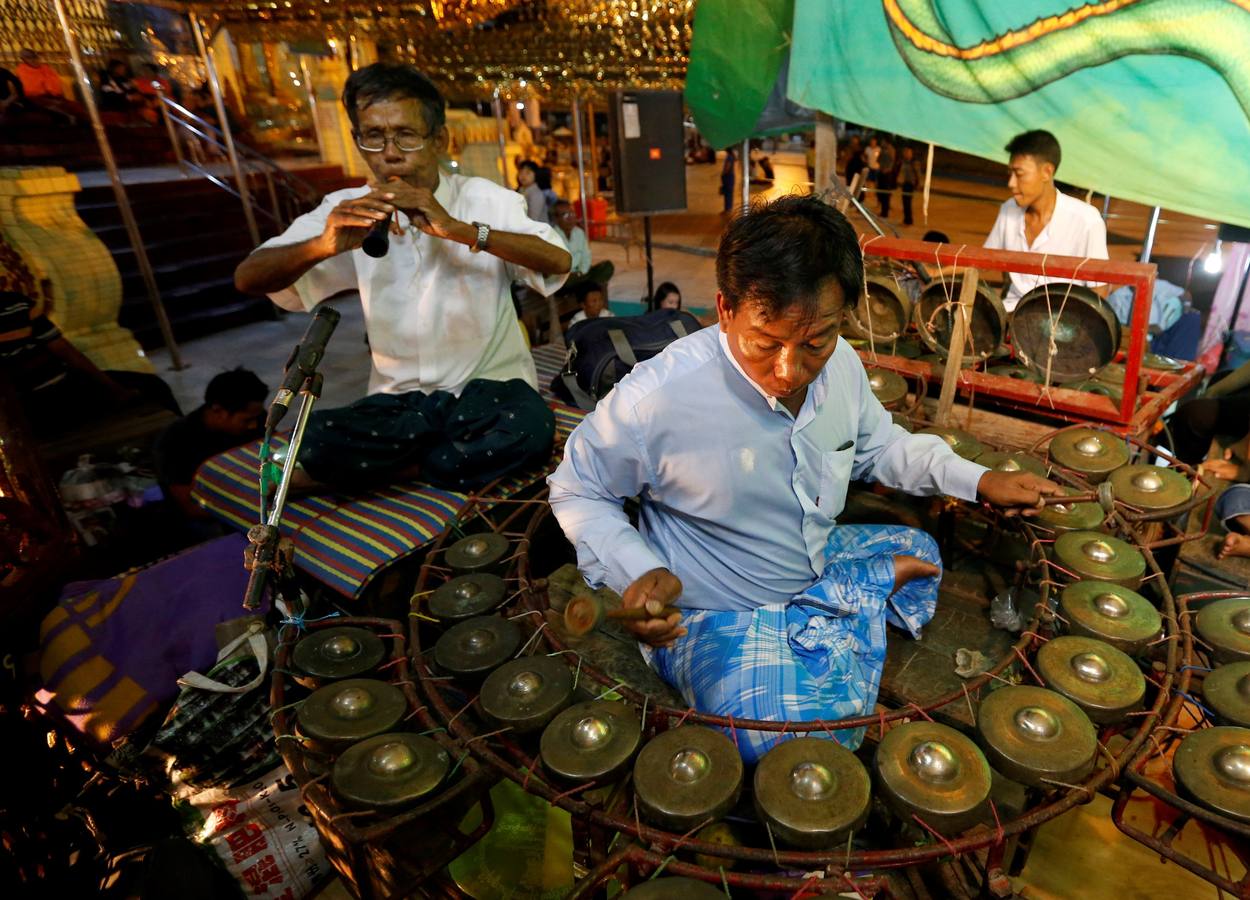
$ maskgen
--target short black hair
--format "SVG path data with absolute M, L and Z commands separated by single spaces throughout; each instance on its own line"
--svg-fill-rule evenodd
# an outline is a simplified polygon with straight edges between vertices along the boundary
M 864 285 L 863 257 L 855 231 L 844 215 L 818 198 L 809 196 L 786 196 L 756 205 L 733 219 L 720 238 L 716 263 L 717 285 L 730 311 L 746 300 L 760 304 L 767 318 L 776 318 L 797 304 L 806 318 L 818 312 L 819 291 L 830 278 L 840 287 L 845 305 L 854 305 Z
M 379 101 L 415 98 L 422 104 L 430 131 L 434 132 L 445 124 L 445 100 L 435 85 L 414 66 L 406 64 L 373 63 L 352 73 L 347 80 L 343 92 L 342 101 L 354 130 L 359 128 L 359 110 Z
M 589 294 L 596 291 L 602 293 L 606 302 L 607 297 L 606 290 L 603 284 L 595 281 L 588 280 L 580 283 L 574 288 L 574 293 L 579 305 L 584 305 L 586 299 Z
M 661 308 L 660 304 L 667 295 L 671 293 L 676 293 L 681 299 L 681 291 L 674 283 L 667 281 L 660 284 L 656 289 L 651 299 L 650 307 L 653 311 Z
M 534 160 L 524 159 L 517 162 L 516 166 L 517 170 L 526 169 L 531 170 L 537 179 L 541 168 Z
M 1024 155 L 1031 156 L 1040 161 L 1051 163 L 1057 172 L 1061 161 L 1061 149 L 1057 138 L 1050 132 L 1043 130 L 1033 130 L 1019 134 L 1012 138 L 1004 148 L 1009 156 Z
M 950 243 L 950 238 L 946 233 L 938 230 L 928 230 L 923 236 L 922 240 L 926 242 L 943 243 Z
M 204 401 L 207 406 L 218 406 L 229 412 L 239 412 L 254 402 L 263 402 L 268 394 L 268 388 L 254 372 L 240 367 L 230 370 L 221 372 L 212 378 L 205 390 Z

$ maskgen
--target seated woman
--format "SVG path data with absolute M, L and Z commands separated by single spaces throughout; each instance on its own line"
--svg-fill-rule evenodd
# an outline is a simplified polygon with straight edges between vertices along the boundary
M 665 281 L 658 286 L 648 305 L 648 311 L 654 311 L 662 309 L 680 310 L 682 306 L 682 296 L 680 290 L 674 283 Z

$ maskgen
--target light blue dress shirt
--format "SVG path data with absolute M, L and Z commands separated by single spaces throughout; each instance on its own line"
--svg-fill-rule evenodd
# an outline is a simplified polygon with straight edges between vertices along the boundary
M 553 511 L 577 552 L 579 567 L 589 584 L 621 591 L 647 571 L 664 566 L 684 583 L 678 606 L 695 609 L 748 610 L 770 603 L 785 603 L 814 583 L 825 566 L 830 533 L 843 508 L 850 479 L 872 480 L 917 495 L 945 494 L 973 501 L 984 467 L 957 457 L 941 437 L 911 434 L 896 425 L 872 393 L 859 355 L 842 339 L 809 390 L 797 418 L 750 380 L 731 355 L 725 335 L 715 325 L 672 343 L 661 355 L 640 364 L 607 395 L 568 438 L 563 461 L 548 480 Z M 632 528 L 622 508 L 622 499 L 636 496 L 641 500 L 640 530 Z

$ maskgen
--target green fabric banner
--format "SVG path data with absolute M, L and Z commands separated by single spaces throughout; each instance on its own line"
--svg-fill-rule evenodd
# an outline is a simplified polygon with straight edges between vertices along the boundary
M 726 59 L 719 100 L 734 109 L 715 113 L 717 144 L 741 140 L 754 121 L 747 98 L 768 90 L 768 69 L 748 70 L 752 60 L 768 59 L 780 36 L 791 33 L 788 99 L 846 120 L 1004 162 L 1003 145 L 1017 132 L 1042 127 L 1057 135 L 1064 151 L 1060 179 L 1111 195 L 1231 223 L 1250 225 L 1250 0 L 1106 0 L 1070 6 L 1073 0 L 795 0 L 791 26 L 748 28 L 739 9 L 768 7 L 775 19 L 784 4 L 701 0 L 697 12 L 687 97 L 701 129 L 711 120 L 703 70 Z

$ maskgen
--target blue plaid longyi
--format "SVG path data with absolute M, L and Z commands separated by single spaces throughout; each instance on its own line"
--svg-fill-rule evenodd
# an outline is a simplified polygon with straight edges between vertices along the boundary
M 942 567 L 936 543 L 925 531 L 899 526 L 835 526 L 828 541 L 826 566 L 819 581 L 786 604 L 770 604 L 748 612 L 696 610 L 682 617 L 689 633 L 670 648 L 651 651 L 652 665 L 697 711 L 742 719 L 781 721 L 829 721 L 873 711 L 886 653 L 886 621 L 905 629 L 916 639 L 935 611 L 940 576 L 914 580 L 891 597 L 894 579 L 893 556 L 909 554 Z M 745 762 L 754 762 L 779 741 L 778 733 L 737 729 L 736 740 Z M 864 728 L 833 732 L 835 740 L 853 750 L 863 741 Z M 836 616 L 810 603 L 840 611 Z

